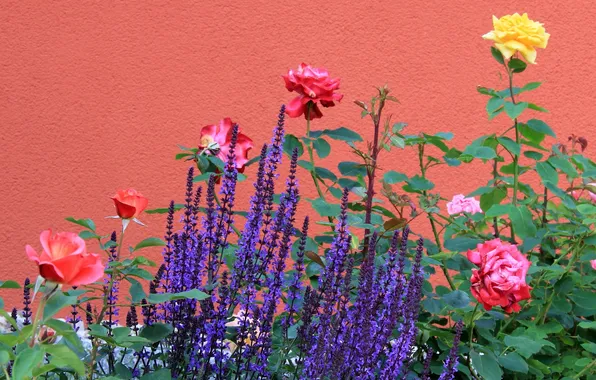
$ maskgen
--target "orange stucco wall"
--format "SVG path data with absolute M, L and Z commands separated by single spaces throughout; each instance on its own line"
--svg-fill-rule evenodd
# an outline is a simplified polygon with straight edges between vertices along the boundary
M 0 160 L 2 170 L 0 192 L 0 280 L 36 277 L 35 267 L 24 256 L 25 243 L 39 247 L 38 235 L 45 228 L 77 230 L 63 219 L 67 216 L 95 218 L 100 230 L 106 233 L 117 227 L 117 221 L 103 218 L 115 212 L 109 198 L 117 188 L 135 187 L 150 199 L 150 207 L 165 206 L 172 197 L 182 199 L 186 164 L 175 160 L 176 144 L 196 145 L 200 127 L 230 115 L 258 145 L 268 140 L 280 104 L 291 99 L 279 76 L 302 61 L 327 68 L 342 80 L 341 91 L 345 96 L 340 106 L 324 110 L 324 118 L 313 123 L 315 129 L 350 126 L 366 137 L 371 131 L 370 122 L 361 119 L 353 100 L 373 95 L 373 86 L 388 83 L 402 104 L 391 107 L 395 120 L 409 122 L 408 133 L 454 131 L 456 146 L 462 147 L 478 135 L 507 127 L 504 117 L 488 122 L 484 110 L 486 98 L 475 92 L 477 84 L 504 87 L 499 68 L 489 53 L 490 44 L 479 37 L 492 28 L 491 16 L 528 11 L 531 18 L 544 22 L 552 37 L 546 50 L 538 52 L 538 63 L 521 76 L 524 81 L 545 80 L 544 86 L 532 95 L 532 100 L 552 111 L 543 117 L 564 140 L 571 132 L 585 136 L 595 145 L 596 42 L 593 29 L 596 11 L 592 1 L 384 1 L 271 2 L 261 1 L 238 1 L 80 2 L 3 1 L 0 5 Z M 430 173 L 444 195 L 469 191 L 485 182 L 489 175 L 479 164 Z M 134 225 L 126 240 L 131 244 L 147 235 L 161 236 L 165 217 L 145 214 L 146 229 Z M 415 157 L 397 152 L 385 157 L 383 168 L 414 173 Z M 351 155 L 347 147 L 336 143 L 333 155 L 325 161 L 329 168 Z M 288 125 L 291 133 L 302 134 L 304 119 L 292 119 Z M 301 174 L 304 195 L 315 195 L 305 172 Z M 240 193 L 240 204 L 246 204 L 247 190 Z M 157 259 L 159 251 L 147 252 Z

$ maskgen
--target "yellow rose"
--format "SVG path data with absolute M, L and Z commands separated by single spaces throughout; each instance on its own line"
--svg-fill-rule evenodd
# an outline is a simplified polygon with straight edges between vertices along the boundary
M 520 52 L 527 62 L 535 64 L 536 54 L 535 47 L 546 48 L 550 34 L 546 33 L 544 28 L 541 23 L 529 19 L 526 13 L 522 15 L 516 14 L 503 16 L 499 19 L 493 15 L 493 22 L 494 30 L 484 35 L 483 38 L 494 41 L 496 47 L 503 55 L 505 59 L 511 58 L 516 52 Z

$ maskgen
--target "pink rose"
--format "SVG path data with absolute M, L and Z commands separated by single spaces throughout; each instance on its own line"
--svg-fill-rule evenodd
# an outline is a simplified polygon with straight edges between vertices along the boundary
M 585 196 L 589 197 L 592 202 L 596 203 L 596 193 L 594 193 L 586 189 L 587 190 L 581 189 L 583 190 L 574 190 L 570 192 L 571 196 L 576 200 L 580 200 L 580 199 L 582 195 L 587 195 Z M 595 187 L 596 189 L 596 183 L 588 183 L 587 186 Z
M 229 152 L 233 129 L 234 124 L 230 118 L 225 118 L 220 121 L 219 125 L 207 125 L 202 128 L 200 137 L 199 148 L 205 150 L 205 152 L 216 156 L 225 162 Z M 249 137 L 241 133 L 239 128 L 235 149 L 236 161 L 236 166 L 241 172 L 248 161 L 248 151 L 253 148 L 253 142 Z
M 319 101 L 323 107 L 330 107 L 335 105 L 334 101 L 340 101 L 344 95 L 334 92 L 339 89 L 340 83 L 339 78 L 330 78 L 327 70 L 322 68 L 314 68 L 302 62 L 296 70 L 290 69 L 287 75 L 282 76 L 285 82 L 287 90 L 296 92 L 298 96 L 291 100 L 286 108 L 286 113 L 291 117 L 298 117 L 304 113 L 306 119 L 322 118 L 322 114 L 317 104 Z M 310 111 L 307 116 L 306 106 L 310 104 Z
M 501 306 L 506 312 L 519 311 L 521 308 L 518 302 L 530 298 L 530 289 L 525 280 L 530 263 L 519 251 L 516 246 L 502 241 L 497 238 L 478 245 L 476 250 L 468 250 L 467 255 L 468 259 L 480 268 L 472 270 L 471 287 L 471 293 L 483 305 L 486 310 L 490 310 L 495 306 Z
M 458 194 L 453 197 L 452 201 L 447 203 L 447 210 L 450 215 L 455 215 L 460 214 L 464 212 L 472 214 L 479 213 L 483 212 L 480 206 L 479 201 L 472 197 L 468 198 L 461 194 Z
M 39 269 L 40 275 L 47 280 L 64 285 L 77 286 L 89 284 L 98 280 L 104 275 L 104 266 L 99 255 L 92 253 L 87 253 L 86 248 L 85 241 L 76 234 L 69 232 L 60 232 L 53 236 L 49 229 L 42 232 L 40 236 L 40 240 L 43 250 L 40 255 L 29 245 L 26 246 L 26 252 L 30 260 L 34 261 L 38 265 Z
M 590 263 L 593 269 L 596 270 L 596 260 L 591 260 Z
M 130 188 L 125 190 L 120 190 L 111 198 L 114 202 L 118 216 L 123 219 L 137 218 L 142 211 L 148 206 L 148 199 L 134 189 Z

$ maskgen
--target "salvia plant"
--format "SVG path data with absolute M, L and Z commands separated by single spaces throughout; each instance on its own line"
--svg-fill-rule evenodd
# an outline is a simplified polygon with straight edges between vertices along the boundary
M 0 364 L 5 379 L 264 379 L 588 379 L 596 373 L 596 290 L 596 181 L 596 164 L 584 155 L 589 141 L 579 134 L 546 146 L 556 134 L 545 122 L 527 113 L 547 111 L 529 100 L 529 93 L 542 85 L 538 81 L 515 87 L 522 73 L 536 62 L 537 48 L 546 48 L 550 36 L 541 24 L 518 14 L 493 19 L 494 29 L 482 37 L 493 42 L 492 55 L 505 72 L 504 90 L 478 86 L 478 93 L 489 98 L 485 109 L 495 125 L 505 116 L 504 128 L 477 138 L 462 150 L 456 148 L 452 132 L 406 134 L 410 127 L 387 114 L 397 100 L 387 85 L 379 87 L 369 102 L 355 100 L 362 118 L 370 119 L 372 127 L 366 139 L 348 127 L 316 129 L 325 108 L 341 105 L 340 81 L 324 69 L 301 64 L 283 76 L 285 86 L 294 96 L 280 111 L 271 141 L 250 159 L 253 142 L 229 117 L 201 129 L 198 146 L 183 149 L 176 157 L 189 163 L 183 202 L 172 201 L 168 207 L 147 210 L 148 199 L 134 189 L 119 190 L 113 198 L 120 229 L 102 236 L 91 219 L 66 218 L 83 229 L 79 233 L 43 231 L 40 236 L 41 249 L 27 245 L 26 254 L 40 269 L 36 280 L 0 282 L 0 289 L 21 289 L 23 303 L 1 311 Z M 438 168 L 444 171 L 470 163 L 487 166 L 487 184 L 466 195 L 457 190 L 445 197 L 436 192 L 432 177 Z M 149 237 L 127 249 L 124 242 L 127 229 L 141 222 L 142 212 L 164 214 L 166 225 L 164 238 Z M 320 164 L 338 143 L 347 143 L 354 157 L 331 169 Z M 395 157 L 413 152 L 418 165 L 402 173 L 382 164 L 387 154 Z M 253 192 L 247 205 L 237 203 L 236 190 L 247 187 L 245 168 L 253 168 Z M 318 195 L 313 200 L 300 196 L 298 178 L 305 172 Z M 285 134 L 286 117 L 306 119 L 303 135 Z M 138 254 L 147 247 L 162 247 L 160 264 Z M 278 178 L 284 159 L 290 159 L 285 183 Z M 297 217 L 305 205 L 321 218 Z M 105 257 L 90 252 L 92 243 Z

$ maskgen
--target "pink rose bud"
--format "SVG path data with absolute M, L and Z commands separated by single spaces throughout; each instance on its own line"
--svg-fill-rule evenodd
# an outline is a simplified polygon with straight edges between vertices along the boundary
M 457 215 L 465 212 L 470 214 L 481 213 L 483 212 L 480 206 L 479 201 L 472 197 L 467 198 L 462 194 L 458 194 L 453 197 L 452 201 L 447 203 L 447 210 L 450 215 Z
M 471 293 L 483 305 L 486 310 L 490 310 L 495 306 L 500 306 L 508 313 L 513 311 L 518 312 L 521 308 L 518 302 L 530 298 L 530 288 L 526 283 L 526 276 L 530 263 L 522 253 L 518 251 L 517 246 L 504 242 L 497 238 L 478 245 L 476 250 L 468 250 L 467 255 L 468 259 L 480 268 L 472 270 L 471 287 Z
M 596 260 L 591 260 L 590 263 L 593 269 L 596 270 Z

